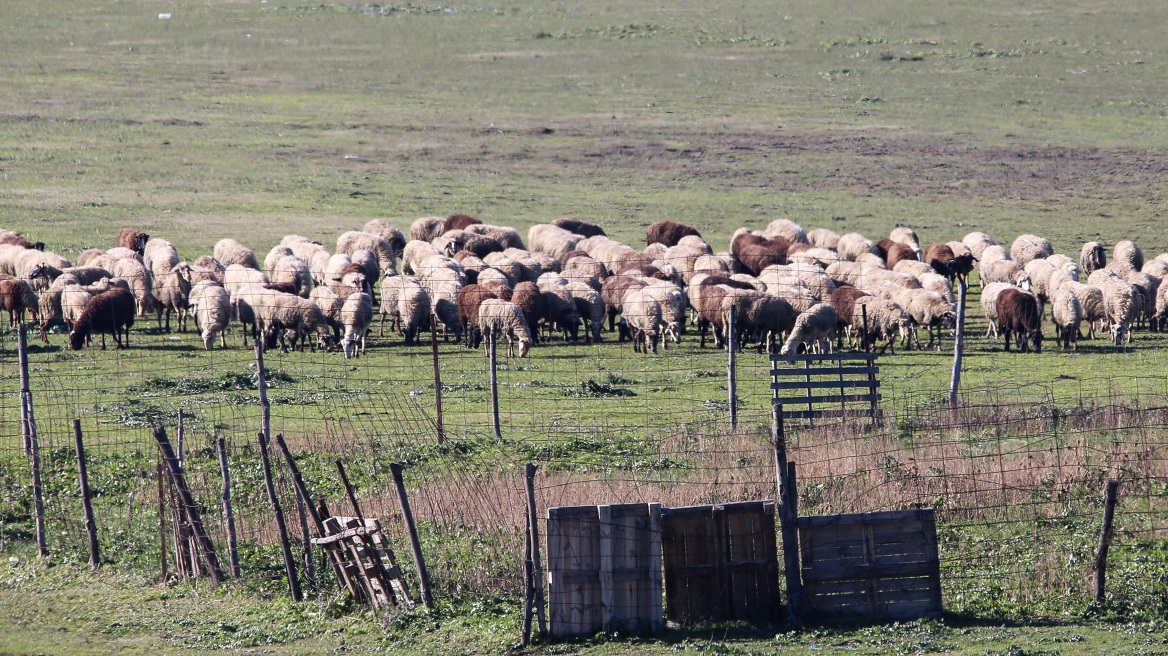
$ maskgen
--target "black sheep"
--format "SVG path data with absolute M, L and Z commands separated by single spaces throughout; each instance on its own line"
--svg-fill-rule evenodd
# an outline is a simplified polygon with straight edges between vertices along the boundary
M 102 349 L 106 349 L 105 340 L 105 333 L 113 334 L 119 348 L 129 347 L 129 331 L 133 324 L 136 313 L 136 305 L 134 295 L 127 290 L 116 287 L 108 291 L 93 296 L 74 325 L 70 335 L 70 343 L 73 350 L 80 350 L 94 333 L 100 333 L 102 337 Z M 125 339 L 123 344 L 123 330 Z
M 1019 347 L 1023 352 L 1029 352 L 1029 342 L 1033 341 L 1035 353 L 1040 353 L 1042 340 L 1041 325 L 1041 316 L 1037 299 L 1034 295 L 1015 288 L 1011 287 L 1002 291 L 997 300 L 996 306 L 999 325 L 1005 340 L 1005 350 L 1010 351 L 1011 335 L 1015 336 Z

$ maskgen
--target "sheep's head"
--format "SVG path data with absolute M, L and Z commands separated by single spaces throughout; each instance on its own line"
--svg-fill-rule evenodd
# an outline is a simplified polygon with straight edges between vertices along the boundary
M 532 340 L 529 338 L 524 338 L 519 340 L 519 349 L 518 354 L 520 358 L 526 357 L 526 356 L 533 344 Z
M 32 279 L 44 277 L 47 278 L 48 274 L 47 270 L 44 264 L 37 264 L 32 270 L 29 275 L 29 278 Z
M 85 340 L 85 334 L 75 330 L 69 333 L 70 345 L 73 350 L 79 350 L 84 346 Z

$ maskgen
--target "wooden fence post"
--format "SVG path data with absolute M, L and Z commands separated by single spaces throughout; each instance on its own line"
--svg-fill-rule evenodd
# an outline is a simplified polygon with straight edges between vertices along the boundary
M 263 345 L 262 340 L 253 340 L 257 367 L 257 383 L 258 393 L 261 409 L 261 433 L 266 437 L 270 435 L 270 406 L 266 392 L 266 375 L 263 356 Z
M 489 346 L 490 385 L 491 391 L 492 423 L 495 436 L 498 440 L 502 441 L 499 411 L 497 367 L 497 336 L 498 330 L 492 326 L 488 332 Z
M 229 554 L 232 575 L 237 578 L 241 575 L 237 544 L 237 538 L 231 499 L 230 486 L 230 479 L 225 439 L 220 436 L 216 442 L 218 457 L 221 473 L 221 501 L 225 520 Z
M 165 518 L 169 509 L 166 506 L 166 499 L 164 483 L 163 467 L 163 463 L 157 463 L 157 470 L 159 513 L 160 556 L 161 566 L 160 582 L 165 584 L 169 578 L 167 558 L 166 521 Z
M 22 323 L 18 328 L 18 355 L 21 385 L 20 399 L 22 414 L 26 453 L 31 456 L 32 480 L 34 503 L 34 516 L 38 557 L 43 558 L 48 556 L 40 456 L 39 441 L 33 408 L 33 402 L 29 382 L 26 326 Z
M 728 380 L 728 404 L 731 432 L 737 431 L 738 425 L 737 400 L 736 371 L 737 329 L 737 321 L 736 310 L 732 305 L 728 311 L 727 344 L 729 353 L 727 366 Z
M 541 638 L 547 634 L 545 608 L 544 581 L 541 558 L 539 532 L 539 525 L 535 494 L 534 481 L 537 465 L 529 462 L 525 467 L 525 483 L 527 502 L 528 526 L 529 530 L 527 539 L 530 544 L 534 590 L 534 602 L 536 614 L 538 621 L 538 630 Z
M 180 408 L 177 412 L 176 439 L 177 455 L 180 465 L 184 462 L 185 420 L 185 416 L 184 411 Z
M 442 399 L 442 387 L 440 371 L 439 353 L 437 337 L 437 318 L 431 313 L 431 342 L 434 377 L 435 393 L 437 438 L 438 444 L 443 444 L 445 439 Z
M 258 439 L 266 489 L 275 518 L 291 595 L 294 601 L 302 601 L 303 597 L 295 567 L 295 561 L 292 555 L 284 516 L 275 489 L 268 452 L 267 437 L 264 433 L 258 433 Z
M 183 471 L 167 437 L 164 426 L 157 426 L 152 433 L 158 444 L 172 481 L 177 489 L 182 511 L 195 534 L 204 561 L 207 566 L 211 576 L 213 587 L 216 587 L 225 580 L 219 565 L 213 544 L 205 531 L 194 500 L 187 485 Z
M 1105 595 L 1107 556 L 1112 536 L 1114 512 L 1117 499 L 1118 480 L 1113 479 L 1108 481 L 1106 485 L 1103 523 L 1098 543 L 1095 561 L 1093 569 L 1094 575 L 1094 600 L 1099 603 L 1105 602 Z
M 954 349 L 954 355 L 948 399 L 949 408 L 955 411 L 958 407 L 958 394 L 963 357 L 965 313 L 967 286 L 966 282 L 960 280 L 956 325 L 956 333 Z
M 80 419 L 73 419 L 73 428 L 77 460 L 80 494 L 88 539 L 89 561 L 92 569 L 96 569 L 100 567 L 99 551 L 95 519 L 91 502 L 86 465 L 86 461 Z
M 802 585 L 800 569 L 797 524 L 798 516 L 794 501 L 786 450 L 785 429 L 782 413 L 783 406 L 775 403 L 772 410 L 772 432 L 777 480 L 777 501 L 779 512 L 780 530 L 783 547 L 784 570 L 787 595 L 788 612 L 793 620 L 798 622 L 801 614 L 801 601 Z
M 404 483 L 403 472 L 403 466 L 399 463 L 391 463 L 390 467 L 398 495 L 400 505 L 409 535 L 412 550 L 418 572 L 421 598 L 426 608 L 433 609 L 434 605 L 428 572 Z
M 317 533 L 318 537 L 325 537 L 326 533 L 324 520 L 327 516 L 323 498 L 319 509 L 313 505 L 311 496 L 308 491 L 302 475 L 289 450 L 282 434 L 277 434 L 276 442 L 291 472 L 294 486 L 299 500 L 303 502 L 310 518 Z M 326 551 L 338 582 L 345 584 L 351 591 L 353 588 L 344 570 L 344 565 L 334 549 L 328 547 Z

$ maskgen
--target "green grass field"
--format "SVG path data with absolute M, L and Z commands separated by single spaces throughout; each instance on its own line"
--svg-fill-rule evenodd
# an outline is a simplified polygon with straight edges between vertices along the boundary
M 306 234 L 330 247 L 339 233 L 380 217 L 405 228 L 415 217 L 462 212 L 520 229 L 564 215 L 595 222 L 631 246 L 642 244 L 645 225 L 665 217 L 693 225 L 719 250 L 741 225 L 760 229 L 776 217 L 876 238 L 903 223 L 932 243 L 981 229 L 1007 245 L 1020 232 L 1038 233 L 1075 258 L 1082 241 L 1134 239 L 1149 256 L 1168 250 L 1164 221 L 1168 80 L 1161 33 L 1168 8 L 1147 0 L 1107 5 L 1077 1 L 1023 8 L 1009 2 L 805 3 L 620 2 L 423 5 L 283 4 L 277 0 L 72 3 L 0 3 L 0 224 L 71 258 L 87 247 L 110 247 L 119 228 L 136 227 L 174 242 L 189 261 L 231 236 L 263 255 L 285 234 Z M 726 410 L 725 352 L 699 348 L 691 333 L 680 349 L 636 359 L 627 345 L 550 345 L 501 371 L 506 444 L 490 443 L 484 358 L 450 343 L 441 345 L 447 417 L 455 447 L 424 444 L 409 405 L 385 406 L 399 391 L 418 390 L 417 407 L 431 411 L 433 389 L 428 348 L 375 337 L 368 357 L 345 364 L 337 354 L 271 354 L 276 423 L 312 461 L 322 486 L 331 454 L 350 447 L 347 430 L 377 434 L 360 448 L 412 463 L 421 479 L 506 477 L 529 458 L 567 478 L 614 473 L 672 484 L 695 475 L 716 446 L 676 446 L 688 433 L 722 425 Z M 489 559 L 510 554 L 510 537 L 472 547 L 437 529 L 426 543 L 447 559 L 441 612 L 386 619 L 326 601 L 290 606 L 278 583 L 278 555 L 260 550 L 254 563 L 264 573 L 224 594 L 145 582 L 148 525 L 136 528 L 108 577 L 81 573 L 77 553 L 61 550 L 50 569 L 35 563 L 22 491 L 0 502 L 0 552 L 19 559 L 0 576 L 0 615 L 13 630 L 0 637 L 0 654 L 266 649 L 278 654 L 334 651 L 498 652 L 518 639 L 513 580 L 491 597 Z M 69 352 L 58 334 L 30 355 L 39 418 L 59 472 L 70 469 L 68 421 L 77 416 L 107 462 L 154 466 L 144 418 L 191 407 L 198 441 L 226 435 L 245 445 L 258 424 L 248 349 L 204 352 L 193 333 L 162 335 L 148 323 L 137 326 L 129 352 Z M 1165 640 L 1161 624 L 1092 623 L 1097 617 L 1124 618 L 1120 611 L 1084 612 L 1078 600 L 1062 606 L 979 606 L 994 622 L 964 616 L 907 627 L 757 633 L 734 626 L 671 634 L 660 642 L 615 638 L 541 648 L 545 653 L 803 653 L 807 651 L 1006 654 L 1153 653 Z M 1076 353 L 1007 354 L 986 339 L 976 291 L 971 293 L 964 384 L 969 404 L 1041 402 L 1064 408 L 1105 398 L 1163 400 L 1166 337 L 1141 331 L 1129 349 L 1085 341 Z M 935 409 L 948 390 L 952 341 L 941 351 L 900 352 L 881 361 L 886 410 L 898 417 Z M 765 454 L 768 396 L 765 358 L 749 351 L 738 362 L 744 422 L 760 430 L 750 448 Z M 0 398 L 0 481 L 13 490 L 24 483 L 15 393 Z M 144 482 L 117 469 L 105 511 L 130 528 Z M 16 390 L 12 332 L 4 332 L 0 378 Z M 1151 544 L 1134 555 L 1146 571 L 1161 571 L 1167 558 Z M 381 481 L 373 459 L 354 473 L 362 485 Z M 1002 626 L 999 615 L 1054 622 Z M 70 498 L 60 482 L 53 513 Z M 262 490 L 244 492 L 262 509 Z

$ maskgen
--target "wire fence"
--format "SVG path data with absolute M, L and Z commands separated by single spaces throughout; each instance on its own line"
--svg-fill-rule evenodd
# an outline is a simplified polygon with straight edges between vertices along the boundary
M 482 354 L 445 341 L 439 346 L 443 435 L 438 430 L 433 360 L 429 345 L 372 350 L 363 359 L 345 360 L 331 352 L 266 355 L 272 432 L 284 435 L 314 497 L 324 497 L 336 514 L 348 514 L 334 462 L 342 461 L 359 494 L 365 516 L 380 517 L 409 575 L 413 568 L 389 464 L 406 464 L 406 482 L 437 597 L 476 593 L 520 594 L 523 588 L 524 464 L 537 462 L 536 495 L 539 508 L 656 501 L 667 507 L 774 498 L 776 481 L 771 436 L 770 362 L 766 355 L 748 351 L 737 357 L 738 430 L 730 430 L 726 353 L 688 345 L 642 359 L 610 344 L 551 345 L 537 357 L 499 360 L 500 441 L 491 424 L 488 360 Z M 1146 559 L 1168 528 L 1168 377 L 1060 381 L 1049 385 L 963 389 L 961 409 L 950 410 L 942 393 L 920 394 L 885 386 L 881 425 L 825 421 L 789 429 L 788 456 L 798 464 L 800 514 L 809 515 L 930 507 L 937 510 L 946 608 L 974 614 L 1012 608 L 1021 616 L 1042 616 L 1072 597 L 1086 605 L 1106 479 L 1121 481 L 1110 589 L 1112 603 L 1149 615 L 1164 609 L 1164 577 Z M 49 550 L 53 558 L 84 560 L 87 542 L 79 498 L 72 421 L 81 421 L 103 562 L 156 575 L 160 571 L 158 453 L 151 427 L 163 424 L 175 442 L 179 411 L 183 411 L 182 463 L 215 546 L 226 549 L 216 439 L 226 440 L 244 577 L 278 586 L 283 572 L 258 452 L 260 417 L 254 355 L 245 349 L 209 351 L 161 336 L 148 350 L 79 351 L 37 346 L 30 351 L 30 384 L 41 453 Z M 0 345 L 0 551 L 30 550 L 33 514 L 30 467 L 21 436 L 18 359 L 10 333 Z M 304 551 L 301 515 L 287 467 L 275 456 L 276 488 L 298 553 Z

